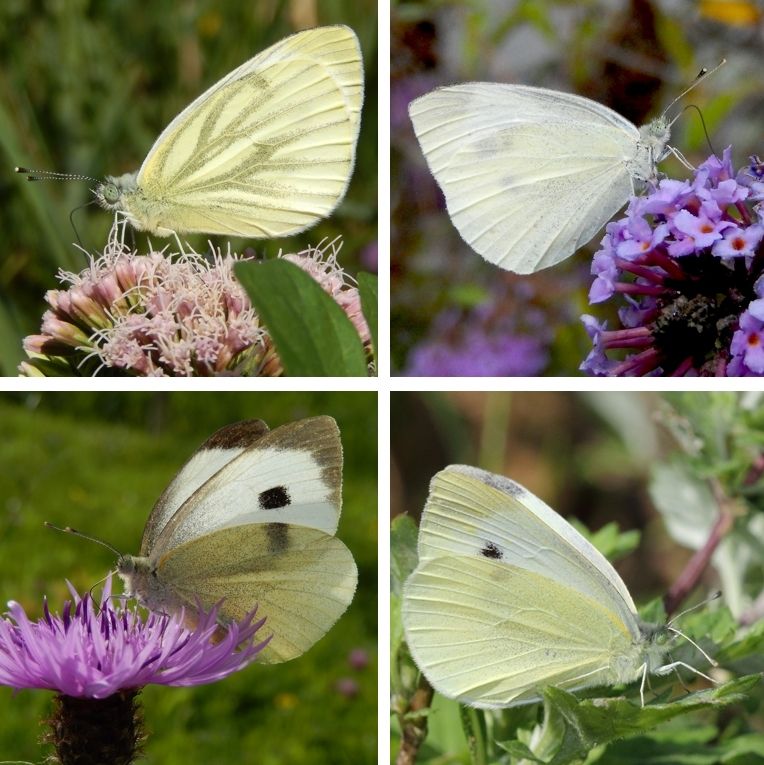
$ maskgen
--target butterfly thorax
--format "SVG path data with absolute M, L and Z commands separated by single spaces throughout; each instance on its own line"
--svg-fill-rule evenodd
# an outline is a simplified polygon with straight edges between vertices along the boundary
M 638 142 L 635 157 L 629 162 L 627 167 L 628 171 L 635 179 L 643 181 L 652 181 L 656 179 L 656 164 L 666 157 L 668 150 L 667 145 L 670 138 L 670 124 L 665 117 L 660 117 L 638 129 L 640 138 Z
M 174 613 L 178 611 L 182 604 L 172 596 L 166 585 L 160 582 L 156 568 L 148 557 L 124 555 L 117 560 L 117 572 L 125 586 L 125 595 L 135 599 L 149 610 L 161 613 Z
M 159 199 L 148 200 L 137 182 L 137 173 L 127 173 L 117 177 L 108 175 L 103 183 L 98 184 L 94 192 L 96 200 L 100 206 L 108 210 L 119 212 L 126 218 L 133 228 L 139 231 L 146 231 L 161 236 L 170 236 L 175 230 L 163 225 L 167 206 Z

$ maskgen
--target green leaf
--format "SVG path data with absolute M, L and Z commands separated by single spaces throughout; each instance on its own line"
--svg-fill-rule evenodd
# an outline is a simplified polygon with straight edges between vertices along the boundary
M 360 295 L 363 314 L 366 320 L 370 330 L 373 344 L 374 358 L 378 359 L 378 281 L 376 276 L 366 272 L 363 272 L 358 275 L 358 287 Z
M 488 761 L 487 742 L 487 733 L 485 717 L 485 713 L 481 710 L 461 705 L 460 708 L 460 715 L 463 729 L 470 754 L 470 760 L 473 765 L 487 765 Z
M 403 584 L 417 565 L 417 538 L 418 530 L 416 525 L 410 517 L 402 515 L 393 519 L 391 526 L 391 570 L 390 601 L 390 630 L 391 658 L 396 657 L 404 640 L 404 635 L 401 614 Z
M 361 340 L 351 322 L 339 306 L 320 286 L 317 282 L 295 264 L 281 258 L 262 262 L 240 262 L 235 265 L 235 272 L 271 335 L 286 373 L 292 376 L 367 376 L 366 362 Z
M 406 515 L 399 515 L 391 522 L 391 593 L 398 595 L 402 594 L 403 583 L 413 571 L 417 564 L 417 546 L 418 528 L 412 519 Z
M 616 522 L 610 522 L 595 532 L 591 531 L 576 519 L 572 517 L 571 524 L 601 552 L 608 560 L 613 561 L 620 559 L 634 550 L 638 547 L 641 535 L 638 530 L 632 530 L 621 532 Z
M 622 698 L 602 699 L 578 701 L 574 695 L 558 688 L 551 687 L 544 690 L 546 716 L 557 715 L 556 725 L 563 725 L 564 735 L 559 749 L 548 765 L 566 765 L 584 757 L 594 747 L 651 730 L 660 724 L 687 713 L 744 701 L 746 692 L 760 681 L 760 676 L 754 675 L 736 679 L 718 687 L 693 693 L 673 702 L 642 707 Z

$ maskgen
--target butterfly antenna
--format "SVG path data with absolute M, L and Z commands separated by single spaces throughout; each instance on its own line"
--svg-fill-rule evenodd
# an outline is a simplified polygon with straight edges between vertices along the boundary
M 720 590 L 715 592 L 709 597 L 675 615 L 668 621 L 667 626 L 669 626 L 675 621 L 684 615 L 692 611 L 702 607 L 715 600 L 721 597 L 722 593 Z
M 703 81 L 713 74 L 722 66 L 726 63 L 726 59 L 723 58 L 716 66 L 709 70 L 705 67 L 702 68 L 691 84 L 668 105 L 664 111 L 662 116 L 665 117 L 668 112 L 674 105 Z M 677 116 L 672 119 L 669 124 L 672 125 L 681 114 L 681 111 Z
M 49 528 L 65 533 L 71 534 L 96 543 L 105 547 L 117 555 L 121 557 L 122 553 L 106 542 L 93 536 L 88 535 L 68 526 L 64 527 L 59 527 L 47 521 L 43 524 Z
M 22 167 L 14 167 L 16 173 L 24 175 L 28 181 L 57 180 L 76 180 L 80 181 L 84 180 L 99 183 L 98 179 L 83 175 L 57 172 L 44 170 L 34 170 Z

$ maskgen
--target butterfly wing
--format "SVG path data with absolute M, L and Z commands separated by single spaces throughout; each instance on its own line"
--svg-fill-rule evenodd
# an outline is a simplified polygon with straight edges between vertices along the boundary
M 550 684 L 571 690 L 634 679 L 638 676 L 640 650 L 626 626 L 605 605 L 559 582 L 529 570 L 487 558 L 450 555 L 420 563 L 404 586 L 403 617 L 406 639 L 416 663 L 436 690 L 449 697 L 480 708 L 504 707 L 540 700 L 540 689 Z
M 603 555 L 556 512 L 524 487 L 504 477 L 471 466 L 451 465 L 434 476 L 420 523 L 418 550 L 420 563 L 450 555 L 463 555 L 473 559 L 495 560 L 552 578 L 564 586 L 602 604 L 625 624 L 636 638 L 639 634 L 636 607 L 622 579 Z
M 128 215 L 142 228 L 152 231 L 199 232 L 258 237 L 277 237 L 298 233 L 328 215 L 344 196 L 353 167 L 363 94 L 362 60 L 358 41 L 352 30 L 344 26 L 327 26 L 300 32 L 282 40 L 245 63 L 202 94 L 166 127 L 148 154 L 137 176 L 138 192 L 126 203 Z
M 187 542 L 169 551 L 158 560 L 157 575 L 177 599 L 177 604 L 193 608 L 200 601 L 206 610 L 224 597 L 220 615 L 225 620 L 240 620 L 257 605 L 258 618 L 266 617 L 265 632 L 273 635 L 270 643 L 260 656 L 260 660 L 269 663 L 286 661 L 302 654 L 329 630 L 350 604 L 357 585 L 357 570 L 352 555 L 342 542 L 320 530 L 284 523 L 264 523 L 225 528 Z
M 341 506 L 342 452 L 339 431 L 333 417 L 319 416 L 287 424 L 268 432 L 263 423 L 254 422 L 230 426 L 213 435 L 186 464 L 161 497 L 151 514 L 144 533 L 140 554 L 157 558 L 172 548 L 223 527 L 257 523 L 289 523 L 319 529 L 330 536 L 336 532 Z
M 470 83 L 438 89 L 412 102 L 409 112 L 419 141 L 431 171 L 445 195 L 448 212 L 459 233 L 472 248 L 490 262 L 517 273 L 531 273 L 562 261 L 591 239 L 610 217 L 622 207 L 634 189 L 629 169 L 637 153 L 639 132 L 633 124 L 601 104 L 575 95 L 545 89 L 490 83 Z

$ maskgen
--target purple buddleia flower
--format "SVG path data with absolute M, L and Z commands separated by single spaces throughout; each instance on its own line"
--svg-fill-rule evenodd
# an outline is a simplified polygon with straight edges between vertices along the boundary
M 580 369 L 588 374 L 606 376 L 725 376 L 764 375 L 764 247 L 764 219 L 760 202 L 764 197 L 764 167 L 755 156 L 737 175 L 733 172 L 730 147 L 721 158 L 712 156 L 696 170 L 691 182 L 663 179 L 644 197 L 632 198 L 624 218 L 610 223 L 590 269 L 594 278 L 588 298 L 591 305 L 617 301 L 619 325 L 608 330 L 607 324 L 588 314 L 582 319 L 594 347 Z
M 60 616 L 51 612 L 45 600 L 42 619 L 31 621 L 20 604 L 10 601 L 6 614 L 0 620 L 0 683 L 18 690 L 35 688 L 56 691 L 55 709 L 45 741 L 54 745 L 58 763 L 131 763 L 140 752 L 143 739 L 141 714 L 136 698 L 142 687 L 149 684 L 192 686 L 220 680 L 252 663 L 271 638 L 257 642 L 255 636 L 266 620 L 253 621 L 255 613 L 222 629 L 217 622 L 217 606 L 208 612 L 194 612 L 195 627 L 185 626 L 182 615 L 144 613 L 136 606 L 129 608 L 113 605 L 110 576 L 106 581 L 99 605 L 88 594 L 81 598 L 70 584 L 72 600 L 64 603 Z
M 405 375 L 410 376 L 535 376 L 541 373 L 549 361 L 548 347 L 551 339 L 542 311 L 526 305 L 522 312 L 522 322 L 518 320 L 517 305 L 509 312 L 504 301 L 489 301 L 469 311 L 446 309 L 433 321 L 429 336 L 411 350 Z

